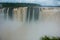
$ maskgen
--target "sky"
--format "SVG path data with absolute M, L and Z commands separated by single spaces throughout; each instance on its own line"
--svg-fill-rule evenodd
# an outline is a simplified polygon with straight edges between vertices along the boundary
M 60 6 L 60 0 L 0 0 L 0 2 L 12 2 L 10 3 L 14 2 L 13 3 L 18 2 L 22 3 L 20 2 L 25 3 L 36 3 L 41 5 L 52 6 Z

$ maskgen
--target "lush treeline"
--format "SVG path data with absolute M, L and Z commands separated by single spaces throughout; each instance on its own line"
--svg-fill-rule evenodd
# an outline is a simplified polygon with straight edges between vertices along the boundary
M 37 6 L 41 6 L 39 4 L 29 3 L 0 3 L 2 6 L 3 7 L 26 7 Z

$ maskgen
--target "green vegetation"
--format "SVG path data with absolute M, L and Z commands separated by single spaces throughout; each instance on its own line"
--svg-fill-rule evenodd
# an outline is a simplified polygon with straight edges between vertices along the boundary
M 1 4 L 2 4 L 2 7 L 26 7 L 37 6 L 41 6 L 38 4 L 30 3 L 0 3 Z
M 60 37 L 53 37 L 55 36 L 51 37 L 45 36 L 43 38 L 42 36 L 40 40 L 60 40 Z

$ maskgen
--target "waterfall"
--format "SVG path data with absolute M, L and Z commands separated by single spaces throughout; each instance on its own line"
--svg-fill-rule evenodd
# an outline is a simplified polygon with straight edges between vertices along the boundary
M 46 9 L 40 8 L 40 7 L 32 7 L 32 8 L 31 7 L 27 7 L 27 12 L 26 12 L 26 15 L 25 12 L 23 11 L 22 15 L 23 15 L 23 17 L 26 19 L 26 22 L 25 23 L 23 23 L 19 21 L 17 22 L 17 21 L 14 21 L 14 20 L 12 21 L 12 20 L 10 20 L 12 18 L 13 19 L 13 15 L 15 14 L 12 12 L 14 8 L 4 8 L 2 9 L 2 13 L 1 14 L 3 14 L 4 13 L 3 17 L 2 15 L 0 15 L 0 19 L 1 21 L 0 21 L 0 32 L 2 33 L 0 34 L 1 36 L 0 37 L 2 36 L 2 38 L 3 40 L 40 40 L 40 37 L 45 36 L 45 35 L 48 35 L 48 36 L 60 36 L 60 31 L 59 30 L 60 30 L 60 13 L 58 11 L 55 11 L 53 12 L 53 9 L 51 10 L 50 8 L 49 10 L 45 10 Z M 16 19 L 19 17 L 19 18 L 22 18 L 20 17 L 21 14 L 20 14 L 20 9 L 19 10 L 17 9 L 17 11 L 19 11 L 19 12 L 16 13 L 14 17 L 16 17 L 16 15 L 19 16 Z M 8 21 L 3 21 L 4 18 L 6 18 Z M 40 9 L 42 9 L 42 11 Z M 36 21 L 38 21 L 37 23 Z M 58 8 L 58 9 L 60 9 Z M 24 15 L 23 14 L 24 13 Z M 25 10 L 25 9 L 24 9 Z M 56 10 L 56 9 L 55 9 Z M 11 11 L 10 11 L 11 10 Z M 16 11 L 16 10 L 15 10 Z M 13 14 L 12 13 L 13 13 Z M 18 13 L 19 13 L 19 14 Z M 18 15 L 17 14 L 18 14 Z M 1 16 L 2 16 L 2 17 Z M 2 18 L 3 18 L 3 19 Z M 2 19 L 2 20 L 1 19 Z M 2 27 L 2 28 L 1 27 Z M 1 31 L 2 30 L 2 31 Z M 2 35 L 1 35 L 2 34 Z
M 7 21 L 9 19 L 8 14 L 9 8 L 7 8 Z
M 40 13 L 39 8 L 35 7 L 28 7 L 27 12 L 27 19 L 26 19 L 28 23 L 33 22 L 35 22 L 39 20 L 39 11 Z

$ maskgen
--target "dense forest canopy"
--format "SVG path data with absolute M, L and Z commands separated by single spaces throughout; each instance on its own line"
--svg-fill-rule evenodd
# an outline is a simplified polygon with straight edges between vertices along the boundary
M 37 6 L 41 6 L 39 4 L 27 3 L 0 3 L 0 7 L 26 7 Z

